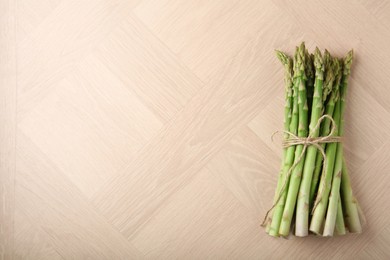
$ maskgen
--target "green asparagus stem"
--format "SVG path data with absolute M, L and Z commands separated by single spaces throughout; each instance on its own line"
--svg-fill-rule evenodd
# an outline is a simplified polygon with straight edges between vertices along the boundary
M 324 60 L 329 60 L 329 62 L 326 62 L 329 67 L 325 69 L 326 73 L 323 91 L 323 102 L 325 102 L 326 96 L 330 93 L 326 107 L 325 114 L 331 116 L 333 115 L 336 101 L 337 101 L 339 85 L 341 80 L 342 70 L 338 59 L 334 58 L 331 58 L 329 52 L 325 50 L 324 56 Z M 313 206 L 319 180 L 319 177 L 322 170 L 322 165 L 323 159 L 322 154 L 317 153 L 314 172 L 311 184 L 310 193 L 310 209 Z M 326 118 L 321 129 L 321 136 L 327 136 L 330 132 L 330 125 L 331 121 Z M 322 149 L 325 149 L 325 144 L 321 144 Z
M 324 236 L 333 236 L 333 234 L 335 227 L 337 210 L 340 191 L 340 186 L 342 170 L 343 158 L 343 145 L 341 142 L 336 145 L 338 146 L 337 151 L 331 191 L 329 199 L 329 203 L 325 223 L 324 232 Z M 344 121 L 345 103 L 348 83 L 348 79 L 353 58 L 353 51 L 349 51 L 347 55 L 344 60 L 343 73 L 342 82 L 340 86 L 340 119 L 338 127 L 339 135 L 343 137 L 344 131 Z
M 294 159 L 295 145 L 287 148 L 285 159 L 283 164 L 283 168 L 282 172 L 283 176 L 282 184 L 285 184 L 285 188 L 281 195 L 279 200 L 274 209 L 272 217 L 272 221 L 269 230 L 269 235 L 274 236 L 279 236 L 279 229 L 285 202 L 288 189 L 289 181 L 287 174 L 293 163 Z M 289 128 L 289 131 L 294 134 L 297 134 L 298 124 L 298 87 L 299 81 L 294 77 L 293 86 L 293 102 L 292 115 Z M 298 50 L 297 49 L 294 58 L 294 67 L 297 59 Z M 282 187 L 279 188 L 282 189 Z
M 311 108 L 312 106 L 314 92 L 315 76 L 314 58 L 314 54 L 309 54 L 308 50 L 306 48 L 305 55 L 306 63 L 305 68 L 305 72 L 307 79 L 306 86 L 308 107 Z M 311 109 L 309 109 L 308 112 L 308 118 L 312 117 L 311 116 Z
M 297 163 L 291 174 L 287 197 L 283 212 L 283 215 L 279 230 L 279 234 L 283 236 L 287 236 L 290 231 L 291 222 L 293 217 L 294 212 L 299 188 L 301 180 L 302 171 L 304 163 L 304 153 L 301 157 L 303 150 L 303 145 L 297 145 L 295 152 L 295 159 L 294 163 Z M 299 116 L 298 137 L 307 137 L 308 119 L 308 110 L 306 88 L 306 82 L 305 67 L 306 63 L 305 58 L 305 46 L 303 42 L 299 48 L 297 58 L 297 63 L 294 67 L 294 75 L 299 83 L 298 88 L 298 106 Z M 298 161 L 301 156 L 300 162 Z
M 323 229 L 324 219 L 328 203 L 329 196 L 333 174 L 335 161 L 337 150 L 337 143 L 329 143 L 326 147 L 326 157 L 327 159 L 325 163 L 326 170 L 324 178 L 321 178 L 319 189 L 319 193 L 317 195 L 316 202 L 318 202 L 317 206 L 315 207 L 312 219 L 311 218 L 310 231 L 311 231 L 317 234 L 321 234 Z M 341 109 L 340 102 L 339 97 L 337 101 L 333 118 L 335 122 L 340 122 L 340 115 Z M 333 136 L 338 136 L 338 127 L 333 134 Z
M 299 194 L 296 212 L 296 225 L 295 236 L 308 236 L 309 214 L 309 196 L 312 177 L 315 165 L 315 161 L 317 153 L 317 148 L 314 146 L 309 146 L 307 149 L 303 171 L 302 180 L 299 190 Z M 319 137 L 319 127 L 315 128 L 323 111 L 323 101 L 322 103 L 324 73 L 325 67 L 320 50 L 316 48 L 314 57 L 315 75 L 315 82 L 311 116 L 309 128 L 309 137 Z
M 342 207 L 341 200 L 339 196 L 338 204 L 336 220 L 335 233 L 338 235 L 345 235 L 346 233 L 345 225 L 344 221 L 344 217 Z
M 357 202 L 352 196 L 352 191 L 351 187 L 348 173 L 344 158 L 342 158 L 342 180 L 341 178 L 342 184 L 342 190 L 341 197 L 343 201 L 346 214 L 346 223 L 348 227 L 350 232 L 355 232 L 360 233 L 362 230 L 361 223 L 359 218 Z M 343 76 L 342 87 L 343 91 L 342 96 L 344 97 L 341 104 L 341 110 L 343 114 L 345 110 L 345 101 L 346 93 L 348 85 L 348 80 L 350 73 L 350 67 L 352 62 L 353 56 L 353 51 L 351 50 L 347 55 L 345 59 L 345 66 Z M 344 125 L 344 121 L 341 122 L 342 126 Z
M 346 225 L 351 233 L 362 233 L 362 228 L 359 216 L 357 204 L 356 200 L 353 196 L 350 180 L 347 169 L 346 164 L 344 159 L 343 161 L 343 165 L 341 181 L 341 198 L 343 207 L 345 215 L 344 214 Z
M 345 211 L 346 215 L 345 216 L 345 220 L 348 228 L 350 232 L 355 233 L 360 233 L 362 230 L 362 228 L 359 216 L 357 203 L 355 198 L 353 198 L 352 193 L 349 176 L 344 158 L 342 164 L 341 189 L 341 197 Z M 351 51 L 347 55 L 345 62 L 345 66 L 343 78 L 343 83 L 342 83 L 344 94 L 343 92 L 344 98 L 346 95 L 348 84 L 348 80 L 350 72 L 350 68 L 353 56 L 353 52 Z M 345 98 L 341 108 L 342 112 L 345 112 Z
M 278 58 L 284 66 L 285 70 L 285 100 L 284 123 L 284 128 L 285 132 L 290 130 L 290 124 L 292 115 L 293 87 L 293 74 L 292 76 L 293 70 L 293 61 L 289 56 L 282 52 L 276 50 L 276 54 Z M 283 174 L 283 165 L 287 155 L 287 148 L 284 148 L 283 151 L 282 164 L 280 173 L 274 198 L 273 203 L 276 203 L 277 198 L 278 198 L 281 187 L 283 184 L 284 175 Z M 270 229 L 271 224 L 272 214 L 267 222 L 266 231 L 268 234 Z M 284 137 L 286 140 L 289 136 L 285 133 Z
M 339 198 L 340 190 L 340 185 L 342 169 L 343 149 L 342 143 L 337 143 L 337 149 L 335 163 L 333 172 L 333 176 L 329 198 L 329 202 L 328 209 L 326 215 L 325 224 L 323 234 L 323 236 L 333 236 L 333 231 L 334 233 L 336 219 L 338 202 Z M 340 136 L 342 133 L 341 124 L 341 118 L 339 121 L 338 130 Z
M 293 90 L 293 62 L 291 58 L 283 52 L 277 51 L 276 50 L 276 54 L 278 58 L 284 66 L 285 68 L 285 101 L 284 122 L 284 130 L 289 132 L 291 120 L 292 114 Z M 285 157 L 288 149 L 284 149 L 283 160 Z M 284 134 L 284 138 L 289 138 L 288 134 Z

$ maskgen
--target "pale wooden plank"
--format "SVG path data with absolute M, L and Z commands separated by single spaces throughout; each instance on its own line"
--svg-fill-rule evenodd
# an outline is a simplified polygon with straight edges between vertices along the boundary
M 281 31 L 275 31 L 273 21 L 277 17 L 285 22 L 284 26 L 289 27 L 295 25 L 281 16 L 277 7 L 270 1 L 237 1 L 233 0 L 225 1 L 188 1 L 166 0 L 160 1 L 144 0 L 134 10 L 135 14 L 169 47 L 197 74 L 204 82 L 208 83 L 218 77 L 221 70 L 226 67 L 237 52 L 246 45 L 249 40 L 269 30 L 273 30 L 276 35 L 285 32 L 281 27 Z M 291 34 L 288 40 L 294 42 L 300 40 L 293 40 L 301 35 Z
M 379 19 L 383 24 L 385 26 L 389 29 L 390 29 L 389 24 L 390 26 L 390 2 L 385 0 L 368 1 L 360 0 L 361 4 L 372 14 L 374 18 Z
M 149 142 L 129 166 L 116 178 L 100 191 L 94 200 L 95 204 L 110 221 L 129 238 L 141 229 L 143 224 L 151 218 L 154 211 L 158 209 L 161 203 L 181 186 L 188 182 L 204 165 L 241 127 L 246 124 L 272 100 L 274 95 L 272 88 L 258 86 L 260 81 L 265 86 L 274 86 L 277 79 L 274 76 L 275 72 L 268 62 L 273 54 L 269 50 L 275 39 L 285 40 L 291 27 L 284 27 L 285 33 L 276 35 L 267 42 L 259 37 L 249 42 L 235 58 L 227 69 L 214 84 L 203 87 L 199 92 L 170 123 L 166 125 L 158 135 Z M 285 22 L 275 15 L 272 22 L 277 23 Z M 129 213 L 132 217 L 128 218 Z
M 201 81 L 173 55 L 169 49 L 152 34 L 146 28 L 135 16 L 129 15 L 112 33 L 110 37 L 102 43 L 94 54 L 102 62 L 107 65 L 120 80 L 146 105 L 164 122 L 170 120 L 203 86 L 203 82 Z
M 253 215 L 256 219 L 260 219 L 271 206 L 270 202 L 272 201 L 279 171 L 280 157 L 273 153 L 261 139 L 248 127 L 245 127 L 215 155 L 206 166 L 218 179 L 225 187 L 229 189 L 232 193 Z
M 21 41 L 31 33 L 45 21 L 46 17 L 50 15 L 60 4 L 63 0 L 35 0 L 33 4 L 27 0 L 17 0 L 17 10 L 18 14 L 17 21 L 18 24 L 17 29 L 17 35 L 18 41 Z
M 75 1 L 64 1 L 47 16 L 32 33 L 18 42 L 18 49 L 20 53 L 18 56 L 19 100 L 18 110 L 22 119 L 25 112 L 31 109 L 44 98 L 47 90 L 54 84 L 61 80 L 71 72 L 75 64 L 94 50 L 101 42 L 129 13 L 136 1 L 125 1 L 121 0 L 107 1 L 103 0 L 93 1 Z
M 19 128 L 52 160 L 54 164 L 69 177 L 86 196 L 90 197 L 98 190 L 136 155 L 137 151 L 156 134 L 162 125 L 158 118 L 113 74 L 102 62 L 91 56 L 78 64 L 72 73 L 56 84 L 52 84 L 51 88 L 45 91 L 45 97 L 25 114 L 19 124 Z
M 132 240 L 137 248 L 138 248 L 150 259 L 228 259 L 234 256 L 233 252 L 238 245 L 242 245 L 252 237 L 242 237 L 251 233 L 255 228 L 257 221 L 237 200 L 208 170 L 202 169 L 191 182 L 166 201 L 165 205 L 158 211 L 140 233 L 135 236 Z
M 388 235 L 390 231 L 390 226 L 388 226 L 382 229 L 381 233 L 372 241 L 370 243 L 358 256 L 359 259 L 389 259 L 390 257 L 390 252 L 389 248 L 390 240 L 390 236 Z
M 51 246 L 65 259 L 83 259 L 87 258 L 100 259 L 137 259 L 142 258 L 142 254 L 96 211 L 85 197 L 43 153 L 23 134 L 18 133 L 17 162 L 16 193 L 16 206 L 29 220 L 44 231 Z
M 21 212 L 20 212 L 16 206 L 15 219 L 15 240 L 14 259 L 29 259 L 56 260 L 63 259 L 54 249 L 50 244 L 48 234 L 41 229 L 33 222 Z
M 17 85 L 16 62 L 16 50 L 15 46 L 16 42 L 16 8 L 15 1 L 2 0 L 0 3 L 0 93 L 0 120 L 1 124 L 0 131 L 0 197 L 1 201 L 0 206 L 0 259 L 13 259 L 14 237 L 14 189 L 15 167 L 15 148 L 16 136 L 15 132 L 16 122 L 16 89 Z
M 278 95 L 272 102 L 247 125 L 264 143 L 268 148 L 272 150 L 275 155 L 280 159 L 282 154 L 281 142 L 283 138 L 283 133 L 275 133 L 278 131 L 283 131 L 284 99 L 283 97 L 284 93 L 283 83 L 280 80 L 276 91 Z M 282 73 L 277 74 L 282 77 Z

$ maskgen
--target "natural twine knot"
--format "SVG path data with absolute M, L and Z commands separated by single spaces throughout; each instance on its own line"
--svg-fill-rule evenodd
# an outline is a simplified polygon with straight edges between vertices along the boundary
M 289 136 L 282 141 L 282 147 L 287 148 L 291 146 L 299 145 L 303 145 L 302 151 L 299 157 L 295 160 L 294 164 L 290 167 L 287 173 L 282 187 L 279 192 L 276 200 L 270 209 L 268 210 L 262 223 L 262 226 L 265 226 L 270 212 L 273 210 L 280 200 L 284 191 L 285 191 L 289 178 L 293 170 L 299 163 L 303 158 L 305 154 L 306 150 L 309 145 L 312 145 L 318 149 L 322 155 L 324 159 L 324 166 L 322 170 L 321 183 L 325 184 L 324 180 L 326 171 L 327 159 L 324 149 L 320 144 L 329 143 L 342 142 L 342 137 L 338 136 L 334 136 L 334 134 L 337 129 L 336 123 L 332 117 L 328 115 L 324 115 L 319 118 L 317 123 L 308 136 L 309 137 L 300 137 L 288 131 L 276 131 L 271 137 L 272 141 L 274 135 L 281 132 Z M 332 128 L 328 135 L 320 137 L 314 137 L 311 135 L 319 130 L 320 125 L 326 118 L 330 120 Z M 313 212 L 320 201 L 321 201 L 325 187 L 320 187 L 320 191 L 317 196 L 312 212 Z

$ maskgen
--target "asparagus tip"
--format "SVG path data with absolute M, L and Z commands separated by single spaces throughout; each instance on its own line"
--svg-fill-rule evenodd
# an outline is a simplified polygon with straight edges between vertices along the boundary
M 305 72 L 305 59 L 305 50 L 306 50 L 304 41 L 302 42 L 300 46 L 296 48 L 295 58 L 294 63 L 294 77 L 302 77 L 300 76 L 306 77 Z
M 317 53 L 321 53 L 320 48 L 319 50 L 318 46 L 316 46 L 315 49 L 314 53 L 316 54 Z
M 345 58 L 344 59 L 344 65 L 343 74 L 345 75 L 349 75 L 350 73 L 350 71 L 353 59 L 353 49 L 351 49 L 347 54 Z
M 290 57 L 289 59 L 288 55 L 281 51 L 277 50 L 275 50 L 276 55 L 279 60 L 280 60 L 283 65 L 288 65 L 289 61 Z
M 327 97 L 331 92 L 333 88 L 333 82 L 334 84 L 336 70 L 335 69 L 335 65 L 330 58 L 329 53 L 325 54 L 327 55 L 324 54 L 324 58 L 323 60 L 324 62 L 325 74 L 326 72 L 325 77 L 323 89 L 323 100 L 324 102 L 327 98 Z
M 324 71 L 324 65 L 323 58 L 321 52 L 317 46 L 314 53 L 314 65 L 316 69 L 316 73 L 323 73 Z

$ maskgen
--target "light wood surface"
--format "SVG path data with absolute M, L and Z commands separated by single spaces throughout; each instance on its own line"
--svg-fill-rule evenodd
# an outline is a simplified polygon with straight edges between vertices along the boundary
M 390 2 L 384 0 L 368 1 L 323 1 L 251 0 L 247 1 L 121 0 L 74 1 L 56 0 L 0 0 L 0 172 L 0 259 L 332 259 L 390 259 L 390 241 L 390 174 Z M 291 52 L 303 39 L 311 51 L 316 45 L 340 56 L 353 47 L 356 53 L 347 105 L 345 148 L 354 190 L 367 219 L 363 234 L 323 239 L 314 237 L 287 240 L 270 238 L 259 225 L 271 203 L 276 184 L 281 152 L 280 139 L 272 143 L 270 135 L 283 127 L 283 69 L 275 57 L 273 49 Z
M 0 259 L 7 259 L 12 258 L 14 245 L 14 223 L 15 201 L 15 185 L 16 131 L 17 97 L 16 89 L 17 81 L 16 52 L 16 4 L 12 1 L 0 1 L 0 125 L 1 123 L 0 132 Z

